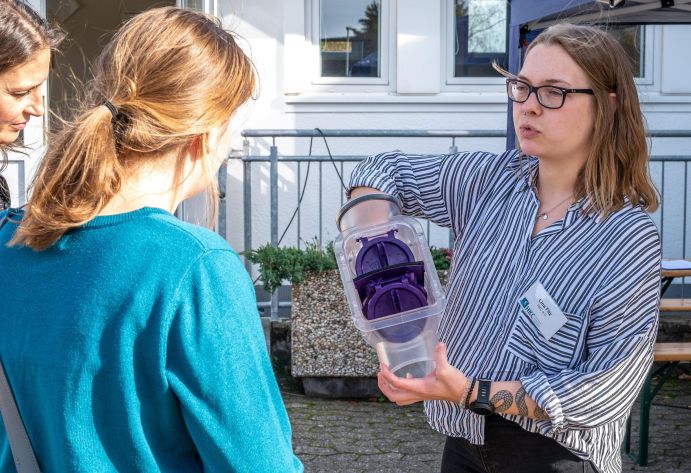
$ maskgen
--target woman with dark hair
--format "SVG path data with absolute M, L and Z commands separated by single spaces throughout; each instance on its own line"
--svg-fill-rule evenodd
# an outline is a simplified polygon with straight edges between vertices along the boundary
M 624 50 L 612 36 L 594 27 L 564 24 L 548 28 L 528 46 L 524 63 L 517 76 L 503 70 L 520 148 L 502 153 L 467 152 L 441 156 L 416 156 L 393 152 L 369 158 L 352 172 L 352 198 L 377 190 L 396 196 L 406 214 L 421 216 L 453 229 L 456 237 L 447 292 L 448 304 L 440 322 L 435 372 L 423 379 L 398 378 L 383 364 L 378 383 L 388 398 L 402 405 L 422 401 L 431 426 L 447 436 L 441 472 L 502 473 L 583 472 L 620 473 L 625 421 L 652 362 L 658 319 L 660 248 L 659 234 L 648 213 L 658 207 L 658 197 L 649 175 L 645 131 L 634 78 Z
M 0 0 L 0 173 L 6 167 L 8 160 L 8 153 L 31 117 L 41 116 L 45 112 L 41 87 L 48 77 L 51 54 L 63 39 L 63 33 L 49 24 L 25 3 L 20 0 Z M 0 174 L 0 210 L 10 207 L 10 192 L 6 181 Z

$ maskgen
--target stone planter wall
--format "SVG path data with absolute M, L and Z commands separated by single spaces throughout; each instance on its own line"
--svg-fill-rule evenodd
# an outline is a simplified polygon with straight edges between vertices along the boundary
M 304 378 L 330 378 L 357 377 L 374 378 L 379 370 L 379 363 L 373 348 L 366 343 L 352 320 L 338 271 L 330 270 L 319 273 L 308 273 L 302 283 L 293 286 L 291 323 L 292 339 L 292 376 Z M 446 272 L 439 272 L 442 285 L 446 284 Z
M 292 377 L 375 377 L 378 371 L 378 362 L 374 349 L 367 345 L 352 321 L 338 270 L 308 273 L 302 283 L 293 286 L 291 323 L 292 337 Z

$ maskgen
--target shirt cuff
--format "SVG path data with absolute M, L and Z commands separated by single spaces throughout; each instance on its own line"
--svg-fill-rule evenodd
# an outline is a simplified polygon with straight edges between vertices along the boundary
M 360 187 L 371 187 L 377 189 L 383 193 L 394 196 L 400 203 L 401 199 L 397 192 L 396 184 L 387 176 L 381 175 L 377 176 L 357 175 L 354 174 L 350 179 L 348 188 L 346 194 L 348 198 L 350 198 L 350 194 L 353 188 Z
M 543 435 L 551 435 L 560 433 L 566 430 L 567 425 L 560 400 L 554 391 L 553 391 L 545 374 L 538 370 L 519 378 L 526 392 L 534 401 L 538 407 L 544 410 L 549 417 L 551 423 L 536 421 L 536 425 Z

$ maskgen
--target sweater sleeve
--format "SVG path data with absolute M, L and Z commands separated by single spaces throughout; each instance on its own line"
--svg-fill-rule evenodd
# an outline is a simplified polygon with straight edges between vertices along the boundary
M 304 469 L 292 450 L 290 423 L 269 360 L 250 279 L 236 254 L 230 250 L 209 250 L 190 268 L 179 289 L 177 310 L 171 322 L 167 345 L 166 375 L 169 385 L 179 400 L 181 412 L 191 437 L 196 446 L 205 472 L 258 472 L 263 471 L 300 472 Z
M 588 429 L 618 420 L 627 416 L 652 364 L 655 339 L 658 325 L 660 278 L 660 241 L 656 230 L 651 221 L 646 228 L 640 230 L 625 243 L 615 248 L 612 257 L 618 260 L 612 267 L 609 277 L 592 304 L 586 341 L 586 356 L 583 363 L 571 369 L 551 374 L 537 370 L 521 378 L 525 390 L 548 415 L 551 422 L 541 425 L 544 434 L 557 433 L 571 429 Z
M 425 156 L 421 155 L 408 155 L 398 152 L 389 152 L 370 157 L 358 164 L 351 174 L 349 189 L 360 186 L 372 187 L 397 198 L 404 214 L 428 219 L 442 227 L 451 227 L 458 235 L 470 212 L 473 202 L 477 200 L 486 186 L 490 164 L 498 162 L 496 154 L 481 152 L 466 152 L 450 155 Z

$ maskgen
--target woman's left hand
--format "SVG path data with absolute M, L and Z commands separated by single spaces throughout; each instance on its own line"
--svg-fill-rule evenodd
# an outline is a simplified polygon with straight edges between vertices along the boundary
M 446 346 L 440 342 L 435 348 L 435 358 L 436 368 L 424 378 L 401 378 L 393 374 L 385 364 L 380 364 L 381 370 L 378 376 L 378 386 L 390 401 L 402 406 L 425 400 L 445 400 L 457 403 L 462 402 L 468 388 L 467 378 L 464 374 L 448 362 Z

